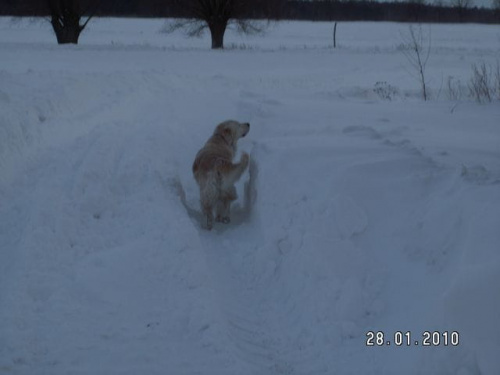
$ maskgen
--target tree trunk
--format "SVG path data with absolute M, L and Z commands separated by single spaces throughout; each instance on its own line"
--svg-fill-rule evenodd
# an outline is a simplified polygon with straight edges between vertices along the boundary
M 225 31 L 227 26 L 227 22 L 222 22 L 210 25 L 209 24 L 210 34 L 211 32 L 212 45 L 212 49 L 222 49 L 224 48 L 223 43 Z
M 337 26 L 337 22 L 334 23 L 333 36 L 333 47 L 336 48 L 336 34 Z
M 79 37 L 81 32 L 83 28 L 80 26 L 79 19 L 72 20 L 68 22 L 68 20 L 62 21 L 53 16 L 51 23 L 57 39 L 58 44 L 78 44 Z

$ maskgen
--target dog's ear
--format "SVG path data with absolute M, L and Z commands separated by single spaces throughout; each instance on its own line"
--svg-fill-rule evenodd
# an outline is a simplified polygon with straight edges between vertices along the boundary
M 233 138 L 233 134 L 231 128 L 227 127 L 225 127 L 222 132 L 222 135 L 226 141 L 230 144 L 232 144 Z

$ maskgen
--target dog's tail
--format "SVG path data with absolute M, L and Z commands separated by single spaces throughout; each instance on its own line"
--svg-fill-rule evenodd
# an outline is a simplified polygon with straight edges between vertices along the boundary
M 248 167 L 249 176 L 248 180 L 244 184 L 243 199 L 242 206 L 238 203 L 234 206 L 232 222 L 236 224 L 241 224 L 247 222 L 251 219 L 253 213 L 253 209 L 257 198 L 257 187 L 258 166 L 252 152 L 249 163 L 249 169 Z

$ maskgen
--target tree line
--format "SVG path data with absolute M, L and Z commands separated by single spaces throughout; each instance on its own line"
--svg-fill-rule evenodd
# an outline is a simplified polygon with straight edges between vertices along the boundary
M 250 20 L 267 19 L 311 20 L 316 21 L 385 21 L 408 22 L 455 22 L 500 23 L 500 0 L 495 0 L 496 7 L 491 9 L 472 7 L 471 0 L 454 0 L 447 6 L 440 4 L 425 4 L 423 0 L 412 0 L 405 2 L 378 2 L 362 0 L 313 0 L 309 1 L 299 0 L 22 0 L 0 0 L 0 15 L 25 16 L 37 16 L 46 17 L 51 23 L 59 44 L 78 43 L 79 36 L 93 16 L 116 16 L 173 18 L 177 19 L 172 28 L 183 28 L 191 35 L 197 35 L 207 28 L 210 32 L 213 48 L 222 48 L 225 31 L 228 25 L 233 24 L 243 32 L 258 31 L 258 25 Z
M 464 22 L 475 23 L 500 23 L 500 1 L 498 8 L 494 9 L 472 7 L 472 0 L 451 0 L 448 6 L 439 0 L 433 4 L 427 4 L 422 0 L 399 1 L 379 3 L 374 1 L 358 0 L 336 1 L 287 1 L 283 18 L 299 20 L 328 21 L 378 21 L 411 22 L 456 23 Z
M 50 4 L 56 4 L 68 2 L 76 3 L 82 7 L 91 9 L 96 4 L 99 16 L 180 18 L 192 16 L 193 8 L 200 7 L 205 3 L 226 4 L 236 5 L 240 17 L 260 19 L 265 18 L 280 19 L 325 21 L 370 21 L 423 22 L 463 22 L 486 23 L 500 23 L 500 0 L 494 0 L 494 9 L 473 7 L 472 0 L 451 0 L 448 5 L 441 0 L 437 0 L 432 4 L 428 4 L 421 0 L 398 1 L 392 2 L 381 2 L 362 0 L 254 0 L 205 0 L 54 0 L 0 0 L 0 15 L 25 16 L 48 16 L 50 11 Z

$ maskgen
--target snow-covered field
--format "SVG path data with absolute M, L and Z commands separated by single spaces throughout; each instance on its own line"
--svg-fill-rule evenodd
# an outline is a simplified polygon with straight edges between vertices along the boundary
M 433 100 L 423 103 L 413 73 L 401 51 L 401 33 L 407 32 L 407 25 L 388 23 L 341 23 L 338 27 L 338 49 L 331 48 L 332 24 L 291 22 L 271 25 L 266 35 L 248 37 L 228 32 L 225 51 L 210 51 L 208 37 L 193 39 L 160 33 L 163 20 L 96 19 L 82 35 L 80 46 L 57 46 L 47 23 L 0 19 L 0 374 L 173 374 L 241 375 L 316 374 L 422 374 L 499 375 L 500 366 L 500 103 L 478 104 L 464 96 L 461 101 L 449 100 L 445 87 L 449 76 L 466 86 L 474 62 L 493 64 L 500 58 L 500 32 L 497 25 L 431 25 L 432 49 L 426 73 Z M 197 187 L 190 171 L 194 156 L 218 122 L 230 118 L 251 122 L 251 130 L 239 148 L 251 154 L 251 169 L 242 177 L 232 223 L 209 232 L 200 229 Z M 439 345 L 423 346 L 424 331 L 440 332 Z M 383 345 L 367 346 L 367 332 L 384 332 Z M 396 346 L 397 332 L 411 332 L 411 345 Z M 459 332 L 459 345 L 445 344 L 446 333 Z

